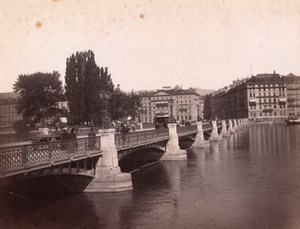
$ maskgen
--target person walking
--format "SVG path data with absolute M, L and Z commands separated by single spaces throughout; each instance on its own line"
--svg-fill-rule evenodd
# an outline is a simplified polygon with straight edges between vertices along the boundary
M 68 139 L 77 139 L 76 132 L 75 134 L 75 129 L 73 128 L 71 128 L 71 130 L 68 136 Z
M 62 130 L 61 139 L 62 140 L 61 144 L 61 148 L 62 150 L 66 150 L 67 148 L 68 143 L 67 142 L 69 135 L 66 127 L 65 126 Z
M 78 144 L 76 140 L 77 138 L 77 137 L 75 133 L 75 129 L 73 128 L 71 128 L 71 130 L 68 136 L 69 149 L 70 153 L 74 153 L 78 148 Z
M 91 128 L 89 133 L 88 136 L 89 137 L 88 142 L 88 146 L 89 150 L 91 150 L 95 149 L 96 139 L 96 133 L 95 135 L 94 130 L 95 129 Z

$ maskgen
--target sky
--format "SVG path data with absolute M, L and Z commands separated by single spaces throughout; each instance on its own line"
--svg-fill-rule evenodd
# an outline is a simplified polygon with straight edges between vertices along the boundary
M 271 73 L 275 70 L 279 74 L 286 75 L 290 73 L 300 75 L 300 0 L 294 0 L 140 0 L 8 0 L 0 0 L 0 75 L 1 79 L 0 92 L 11 92 L 14 83 L 20 74 L 29 74 L 40 71 L 47 72 L 58 71 L 61 75 L 61 79 L 64 83 L 66 59 L 78 51 L 93 50 L 97 64 L 101 67 L 108 67 L 114 84 L 120 84 L 121 89 L 126 91 L 137 90 L 153 90 L 168 86 L 180 85 L 184 88 L 195 87 L 206 89 L 218 89 L 229 84 L 234 80 L 261 73 Z

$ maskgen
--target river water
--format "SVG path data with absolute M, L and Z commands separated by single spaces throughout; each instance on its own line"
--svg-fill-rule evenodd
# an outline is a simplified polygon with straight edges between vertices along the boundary
M 188 161 L 159 162 L 143 168 L 132 174 L 134 187 L 133 191 L 118 193 L 86 193 L 63 197 L 41 196 L 30 197 L 14 194 L 1 193 L 0 200 L 0 228 L 78 228 L 82 229 L 97 228 L 220 228 L 300 228 L 300 126 L 272 125 L 267 124 L 248 127 L 218 143 L 212 145 L 211 149 L 198 149 L 188 150 Z

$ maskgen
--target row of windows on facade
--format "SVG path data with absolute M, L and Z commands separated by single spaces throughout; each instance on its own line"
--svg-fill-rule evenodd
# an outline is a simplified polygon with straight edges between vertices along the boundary
M 286 105 L 279 105 L 277 108 L 277 105 L 270 104 L 267 104 L 263 105 L 259 105 L 258 108 L 261 109 L 271 108 L 278 109 L 286 109 Z M 257 108 L 257 106 L 252 105 L 254 106 L 249 106 L 250 110 L 256 110 Z
M 254 117 L 261 116 L 259 117 L 266 116 L 286 116 L 287 114 L 287 112 L 285 111 L 277 111 L 279 112 L 273 111 L 275 112 L 250 112 L 250 117 Z
M 251 88 L 251 87 L 260 88 L 262 87 L 267 88 L 279 88 L 277 87 L 281 88 L 285 88 L 286 86 L 286 84 L 251 84 L 247 85 Z
M 259 98 L 258 101 L 258 103 L 272 103 L 272 98 Z M 273 103 L 277 103 L 279 100 L 280 99 L 274 98 L 273 99 Z
M 188 99 L 186 98 L 190 99 L 191 98 L 190 94 L 189 96 L 177 96 L 171 97 L 173 96 L 159 97 L 158 96 L 156 97 L 157 96 L 151 97 L 146 98 L 148 97 L 141 97 L 142 102 L 144 100 L 151 100 L 152 98 L 156 98 L 158 100 L 170 100 L 175 99 L 175 100 L 180 98 L 181 99 Z
M 265 91 L 285 91 L 288 89 L 286 88 L 250 88 L 249 90 L 250 92 Z
M 189 100 L 189 103 L 187 103 L 187 100 L 183 101 L 174 101 L 178 104 L 180 102 L 181 105 L 183 102 L 185 103 L 183 104 L 191 104 L 191 100 Z M 149 102 L 142 102 L 142 105 L 147 105 L 147 104 L 151 105 L 151 102 L 147 103 Z
M 17 106 L 15 105 L 4 105 L 0 106 L 0 112 L 16 112 Z
M 273 95 L 272 94 L 271 92 L 268 92 L 268 95 L 265 91 L 262 95 L 262 93 L 250 93 L 249 96 L 252 97 L 259 97 L 266 96 L 264 97 L 268 96 L 286 96 L 286 93 L 284 92 L 273 92 Z

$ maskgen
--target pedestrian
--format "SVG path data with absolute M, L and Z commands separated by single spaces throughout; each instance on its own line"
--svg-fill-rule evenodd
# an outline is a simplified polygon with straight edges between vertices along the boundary
M 68 136 L 68 139 L 77 139 L 75 132 L 75 129 L 73 128 L 71 128 L 71 130 Z
M 61 139 L 62 140 L 61 145 L 61 149 L 64 150 L 67 148 L 67 140 L 69 136 L 68 132 L 66 127 L 65 126 L 62 130 Z
M 91 150 L 95 149 L 96 139 L 96 133 L 95 135 L 94 130 L 95 129 L 91 128 L 89 133 L 88 136 L 89 137 L 88 142 L 88 146 L 90 150 Z
M 62 130 L 61 139 L 64 140 L 68 139 L 68 132 L 66 127 L 65 126 Z
M 74 153 L 78 148 L 78 144 L 76 139 L 77 139 L 75 132 L 75 129 L 73 128 L 71 128 L 71 130 L 68 136 L 68 144 L 70 153 Z

